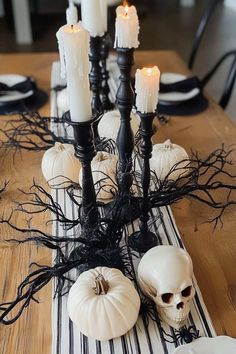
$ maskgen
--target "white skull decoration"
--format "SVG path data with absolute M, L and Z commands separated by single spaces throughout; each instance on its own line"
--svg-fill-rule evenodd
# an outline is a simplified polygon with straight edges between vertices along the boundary
M 140 286 L 143 292 L 153 300 L 156 304 L 157 309 L 161 319 L 171 326 L 177 329 L 181 328 L 184 324 L 188 316 L 190 309 L 190 302 L 195 294 L 195 290 L 193 286 L 193 270 L 192 261 L 187 252 L 182 249 L 172 246 L 156 246 L 148 251 L 141 260 L 138 269 L 138 278 Z

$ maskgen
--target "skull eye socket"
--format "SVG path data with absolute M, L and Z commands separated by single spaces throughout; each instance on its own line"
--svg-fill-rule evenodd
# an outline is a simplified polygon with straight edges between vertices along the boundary
M 172 293 L 165 293 L 164 295 L 163 293 L 161 297 L 163 302 L 165 303 L 169 303 L 170 302 L 173 295 Z
M 181 293 L 183 297 L 187 297 L 190 296 L 191 292 L 191 288 L 193 287 L 189 286 L 185 288 Z

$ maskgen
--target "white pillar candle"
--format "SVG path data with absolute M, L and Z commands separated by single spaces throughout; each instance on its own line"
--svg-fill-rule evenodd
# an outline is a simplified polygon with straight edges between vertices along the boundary
M 71 118 L 72 121 L 81 122 L 90 120 L 92 116 L 91 105 L 91 93 L 89 87 L 89 79 L 90 65 L 88 53 L 89 53 L 89 38 L 90 40 L 89 32 L 84 29 L 80 23 L 71 26 L 69 25 L 62 26 L 57 33 L 57 37 L 59 45 L 60 58 L 61 62 L 61 76 L 65 78 L 66 76 L 68 100 Z
M 136 9 L 135 6 L 130 6 L 130 8 L 127 4 L 126 6 L 118 6 L 116 10 L 116 24 L 115 43 L 114 47 L 125 48 L 137 48 L 139 45 L 138 36 L 140 27 L 139 26 L 139 22 Z
M 105 32 L 107 29 L 107 0 L 82 0 L 81 5 L 82 22 L 85 29 L 87 29 L 92 37 L 103 36 Z
M 145 68 L 136 70 L 135 81 L 136 103 L 137 110 L 143 113 L 148 113 L 155 112 L 157 107 L 158 99 L 159 86 L 160 76 L 160 72 L 157 66 L 150 68 Z
M 102 13 L 101 11 L 103 24 L 104 33 L 106 33 L 108 28 L 108 7 L 107 0 L 102 0 L 105 4 L 103 6 Z
M 78 21 L 78 12 L 76 7 L 73 2 L 73 0 L 69 0 L 69 6 L 66 11 L 66 16 L 67 24 L 71 25 L 75 25 Z

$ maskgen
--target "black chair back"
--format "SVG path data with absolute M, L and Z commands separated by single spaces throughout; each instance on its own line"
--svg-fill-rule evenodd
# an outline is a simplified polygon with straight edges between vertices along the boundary
M 210 19 L 214 12 L 217 6 L 221 1 L 222 0 L 209 0 L 208 4 L 202 17 L 196 32 L 189 60 L 188 66 L 191 70 L 192 69 L 194 64 L 197 53 L 203 36 Z

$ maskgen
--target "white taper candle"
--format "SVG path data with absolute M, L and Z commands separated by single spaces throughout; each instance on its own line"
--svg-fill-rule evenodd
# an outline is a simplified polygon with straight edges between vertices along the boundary
M 92 37 L 103 36 L 107 29 L 107 0 L 82 0 L 81 5 L 82 22 L 85 29 L 87 29 Z
M 89 53 L 89 38 L 90 40 L 89 32 L 84 29 L 80 23 L 71 26 L 69 25 L 62 26 L 57 33 L 57 37 L 59 45 L 60 58 L 61 62 L 61 76 L 66 77 L 68 100 L 71 118 L 72 121 L 76 121 L 78 122 L 90 120 L 92 116 L 91 105 L 91 94 L 89 86 L 89 79 L 90 65 L 88 53 Z
M 159 86 L 160 76 L 160 72 L 157 66 L 150 68 L 145 68 L 136 70 L 135 81 L 136 103 L 136 109 L 142 113 L 148 113 L 155 112 L 157 107 L 158 99 Z
M 139 22 L 136 9 L 135 6 L 118 6 L 116 10 L 116 24 L 115 43 L 114 47 L 125 48 L 137 48 L 139 45 L 138 36 L 140 27 L 139 26 Z
M 67 24 L 71 25 L 75 25 L 78 21 L 78 12 L 76 7 L 73 2 L 73 0 L 69 0 L 69 6 L 66 11 L 66 16 Z

